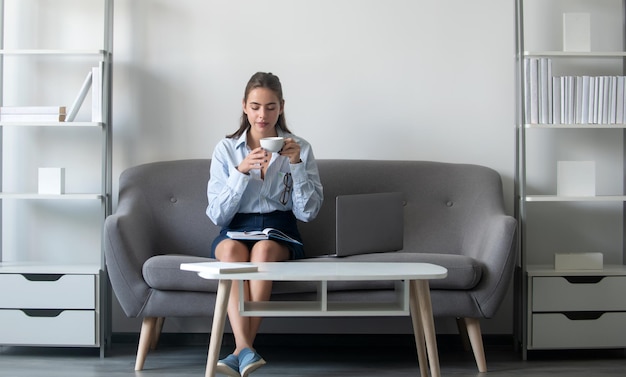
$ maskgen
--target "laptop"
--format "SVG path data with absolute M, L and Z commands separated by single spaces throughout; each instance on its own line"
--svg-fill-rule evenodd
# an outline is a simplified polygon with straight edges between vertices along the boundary
M 336 196 L 336 257 L 379 252 L 397 251 L 403 249 L 404 211 L 403 193 L 397 192 L 379 193 Z

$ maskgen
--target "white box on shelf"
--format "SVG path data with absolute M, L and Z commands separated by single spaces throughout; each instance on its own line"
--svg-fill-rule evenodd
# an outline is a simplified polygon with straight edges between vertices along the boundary
M 555 270 L 594 270 L 603 269 L 603 254 L 600 252 L 587 252 L 583 253 L 555 253 L 554 260 Z
M 571 52 L 587 52 L 591 51 L 591 28 L 590 13 L 563 13 L 563 50 Z
M 557 161 L 557 196 L 596 196 L 595 184 L 596 182 L 595 171 L 595 161 Z
M 65 168 L 39 168 L 38 183 L 38 194 L 50 194 L 57 195 L 65 193 Z

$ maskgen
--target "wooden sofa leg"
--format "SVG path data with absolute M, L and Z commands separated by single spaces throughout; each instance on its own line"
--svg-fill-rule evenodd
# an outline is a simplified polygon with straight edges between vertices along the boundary
M 463 318 L 467 331 L 474 355 L 478 368 L 479 372 L 483 373 L 487 372 L 487 368 L 483 344 L 481 331 L 480 327 L 480 323 L 478 318 Z
M 142 322 L 139 342 L 136 359 L 135 370 L 138 371 L 142 370 L 143 368 L 146 357 L 152 342 L 157 321 L 157 317 L 145 317 Z
M 156 323 L 155 327 L 154 332 L 151 339 L 150 350 L 155 350 L 157 347 L 163 327 L 165 318 L 163 317 L 158 317 Z

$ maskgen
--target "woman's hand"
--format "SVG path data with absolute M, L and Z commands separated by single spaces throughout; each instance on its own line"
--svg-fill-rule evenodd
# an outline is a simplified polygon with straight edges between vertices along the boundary
M 268 152 L 260 147 L 251 151 L 241 163 L 241 164 L 237 166 L 237 170 L 244 174 L 249 174 L 250 171 L 254 169 L 260 169 L 267 164 L 268 158 Z
M 282 149 L 279 153 L 281 155 L 289 158 L 291 164 L 296 164 L 301 162 L 300 151 L 300 146 L 295 140 L 291 138 L 287 138 L 284 145 Z

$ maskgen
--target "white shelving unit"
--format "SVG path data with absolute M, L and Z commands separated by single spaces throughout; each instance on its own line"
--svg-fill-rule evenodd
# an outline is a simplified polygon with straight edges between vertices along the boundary
M 44 106 L 53 103 L 69 107 L 86 73 L 93 67 L 102 66 L 101 107 L 102 121 L 92 122 L 90 112 L 82 111 L 75 122 L 0 122 L 0 138 L 2 177 L 0 184 L 1 233 L 0 264 L 0 345 L 99 348 L 102 357 L 110 344 L 110 305 L 111 297 L 104 259 L 102 233 L 103 221 L 111 212 L 112 163 L 111 98 L 113 19 L 113 0 L 85 0 L 41 1 L 0 0 L 0 106 Z M 55 195 L 37 193 L 37 167 L 47 167 L 49 163 L 66 167 L 66 193 Z M 101 39 L 93 48 L 66 46 L 89 35 L 96 35 L 95 41 Z M 50 33 L 37 29 L 38 35 L 22 25 L 30 24 L 51 28 Z M 70 37 L 61 30 L 78 25 L 81 29 Z M 97 22 L 82 22 L 83 10 L 89 10 L 89 17 Z M 14 77 L 30 77 L 23 85 Z M 74 81 L 77 86 L 57 85 Z M 90 109 L 87 99 L 82 107 Z M 15 33 L 30 34 L 23 38 Z M 53 19 L 40 20 L 47 15 Z
M 611 124 L 539 124 L 528 119 L 527 72 L 524 68 L 525 60 L 532 58 L 552 58 L 552 76 L 623 76 L 625 71 L 624 39 L 617 48 L 594 52 L 593 37 L 590 52 L 559 51 L 553 43 L 561 38 L 561 14 L 587 12 L 591 18 L 591 33 L 613 33 L 624 38 L 626 1 L 620 0 L 602 0 L 601 4 L 592 0 L 565 1 L 516 0 L 518 83 L 516 211 L 520 226 L 520 255 L 518 281 L 518 324 L 516 333 L 525 360 L 531 350 L 611 348 L 626 348 L 626 333 L 623 325 L 626 321 L 626 302 L 622 292 L 626 288 L 625 243 L 623 238 L 625 207 L 626 124 L 619 122 Z M 596 160 L 596 196 L 556 196 L 556 161 L 568 161 Z M 602 251 L 604 259 L 604 269 L 555 270 L 554 253 L 573 253 Z M 620 18 L 622 23 L 617 26 L 609 21 L 612 16 Z M 533 41 L 543 45 L 536 51 Z M 551 49 L 541 50 L 552 41 Z

